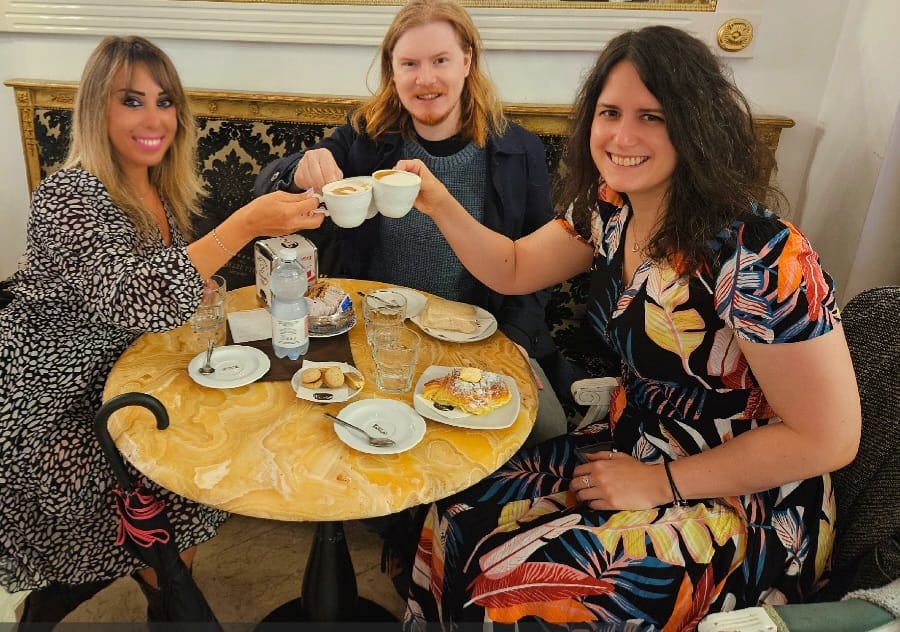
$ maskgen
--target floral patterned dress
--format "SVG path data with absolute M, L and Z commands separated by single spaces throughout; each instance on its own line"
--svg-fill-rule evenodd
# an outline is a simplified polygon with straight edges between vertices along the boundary
M 106 376 L 121 353 L 145 331 L 167 331 L 187 321 L 199 302 L 203 282 L 186 253 L 184 239 L 169 218 L 173 246 L 166 248 L 159 233 L 140 238 L 128 217 L 113 203 L 100 179 L 80 169 L 65 169 L 45 178 L 33 194 L 27 237 L 27 267 L 11 277 L 14 299 L 0 313 L 0 586 L 10 592 L 40 588 L 52 582 L 79 584 L 121 577 L 145 566 L 116 542 L 117 516 L 112 489 L 117 484 L 92 428 L 93 415 L 101 405 Z M 181 550 L 212 537 L 229 514 L 197 504 L 149 482 L 148 487 L 165 502 Z
M 743 496 L 690 501 L 687 506 L 668 505 L 641 511 L 596 511 L 579 504 L 568 490 L 576 463 L 574 447 L 596 441 L 597 425 L 519 452 L 498 471 L 466 491 L 431 506 L 421 536 L 413 570 L 405 627 L 409 630 L 425 629 L 427 621 L 443 621 L 447 630 L 462 622 L 533 620 L 551 628 L 589 622 L 590 629 L 692 630 L 708 612 L 802 600 L 819 586 L 830 559 L 835 511 L 830 477 L 826 475 Z M 594 327 L 622 357 L 622 385 L 615 394 L 609 418 L 616 447 L 649 464 L 707 450 L 757 426 L 778 423 L 734 339 L 776 344 L 809 339 L 832 330 L 839 319 L 831 280 L 822 270 L 807 240 L 795 227 L 762 209 L 752 209 L 710 243 L 719 263 L 689 277 L 678 274 L 669 263 L 644 262 L 627 285 L 622 282 L 623 237 L 632 213 L 616 193 L 603 189 L 592 225 L 595 260 L 589 313 Z

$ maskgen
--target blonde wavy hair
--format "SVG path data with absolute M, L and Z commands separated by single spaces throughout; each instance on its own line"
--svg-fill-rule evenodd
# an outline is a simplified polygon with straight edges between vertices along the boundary
M 65 167 L 79 167 L 93 174 L 104 183 L 112 200 L 132 221 L 140 234 L 151 234 L 156 225 L 149 211 L 128 184 L 114 155 L 108 132 L 108 109 L 116 74 L 124 67 L 130 83 L 135 67 L 143 65 L 154 80 L 167 94 L 176 108 L 177 128 L 173 142 L 160 163 L 149 169 L 150 181 L 166 202 L 180 232 L 188 238 L 192 236 L 191 215 L 198 213 L 200 198 L 206 195 L 196 166 L 197 136 L 194 118 L 182 85 L 172 62 L 164 52 L 145 38 L 134 36 L 111 36 L 103 39 L 92 53 L 85 66 L 75 100 L 71 139 Z
M 357 132 L 363 132 L 376 141 L 391 133 L 401 133 L 404 138 L 414 138 L 415 133 L 411 116 L 402 105 L 395 87 L 392 61 L 393 51 L 400 37 L 410 29 L 437 22 L 446 22 L 452 27 L 462 50 L 471 56 L 470 72 L 465 82 L 461 97 L 461 136 L 481 146 L 485 145 L 490 134 L 503 134 L 507 124 L 500 100 L 492 83 L 482 69 L 480 35 L 469 14 L 462 6 L 451 0 L 410 0 L 399 11 L 389 27 L 380 47 L 381 78 L 378 91 L 350 115 L 350 123 Z

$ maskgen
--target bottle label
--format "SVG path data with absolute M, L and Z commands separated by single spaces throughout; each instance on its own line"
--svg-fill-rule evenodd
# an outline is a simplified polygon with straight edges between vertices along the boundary
M 272 319 L 273 327 L 273 346 L 284 348 L 294 348 L 303 346 L 308 343 L 309 338 L 308 325 L 308 315 L 301 318 L 292 320 Z

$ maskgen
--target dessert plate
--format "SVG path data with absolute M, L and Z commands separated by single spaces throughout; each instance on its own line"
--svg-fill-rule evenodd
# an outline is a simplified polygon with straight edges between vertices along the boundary
M 291 384 L 297 396 L 302 399 L 318 403 L 333 403 L 346 401 L 357 395 L 362 389 L 364 382 L 362 375 L 356 368 L 346 363 L 334 362 L 315 362 L 304 360 L 300 369 L 292 376 Z M 302 386 L 301 372 L 307 368 L 337 366 L 344 373 L 351 373 L 359 378 L 361 385 L 357 388 L 352 388 L 347 384 L 334 388 L 320 388 L 312 389 Z
M 515 380 L 505 375 L 499 375 L 509 387 L 511 396 L 510 401 L 506 404 L 483 415 L 474 415 L 455 408 L 449 411 L 442 411 L 435 408 L 430 400 L 425 399 L 422 395 L 424 383 L 442 377 L 451 371 L 455 367 L 432 365 L 423 372 L 414 389 L 414 408 L 423 417 L 449 425 L 471 429 L 488 429 L 493 430 L 506 428 L 512 425 L 517 417 L 520 409 L 520 396 Z
M 210 364 L 216 371 L 209 375 L 204 375 L 198 372 L 205 362 L 206 351 L 202 352 L 193 358 L 188 365 L 188 373 L 193 380 L 203 386 L 213 388 L 233 388 L 249 384 L 264 376 L 270 367 L 270 361 L 264 352 L 253 347 L 240 345 L 219 346 L 213 349 Z
M 353 449 L 370 454 L 394 454 L 409 450 L 421 441 L 425 432 L 425 421 L 417 412 L 402 402 L 388 399 L 364 399 L 352 403 L 344 407 L 337 416 L 346 422 L 361 428 L 373 436 L 393 439 L 395 444 L 387 447 L 372 447 L 362 435 L 328 420 L 340 440 Z
M 476 323 L 477 329 L 471 333 L 466 333 L 448 330 L 431 328 L 425 326 L 421 324 L 421 320 L 418 314 L 410 319 L 413 322 L 424 332 L 433 337 L 444 341 L 461 343 L 479 341 L 488 337 L 497 331 L 498 325 L 496 320 L 492 314 L 486 310 L 478 306 L 474 306 L 476 310 Z

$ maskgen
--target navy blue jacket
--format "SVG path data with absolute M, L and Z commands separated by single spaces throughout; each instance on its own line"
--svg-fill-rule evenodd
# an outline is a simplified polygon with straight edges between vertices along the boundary
M 511 121 L 501 137 L 490 136 L 487 146 L 488 175 L 484 208 L 486 226 L 513 239 L 529 234 L 552 219 L 550 181 L 543 144 L 537 136 Z M 479 283 L 476 303 L 497 317 L 499 327 L 508 337 L 525 348 L 531 357 L 540 358 L 556 351 L 545 320 L 545 308 L 550 296 L 550 289 L 523 296 L 502 296 Z M 348 123 L 334 130 L 332 135 L 319 141 L 314 148 L 328 148 L 345 177 L 368 175 L 380 169 L 393 167 L 401 158 L 403 142 L 399 134 L 391 135 L 381 142 L 373 142 L 368 136 L 356 133 Z M 338 266 L 332 273 L 354 278 L 368 279 L 368 264 L 382 221 L 389 221 L 379 214 L 354 229 L 334 229 L 338 235 L 340 252 L 352 254 L 340 257 Z M 298 152 L 268 164 L 257 177 L 254 188 L 254 197 L 276 190 L 298 191 L 293 185 L 293 174 L 304 152 Z

